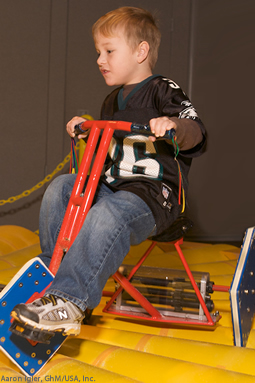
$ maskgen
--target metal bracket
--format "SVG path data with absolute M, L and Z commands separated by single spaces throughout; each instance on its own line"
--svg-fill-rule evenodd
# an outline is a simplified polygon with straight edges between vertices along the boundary
M 245 347 L 247 343 L 250 332 L 255 311 L 255 240 L 254 242 L 255 234 L 255 227 L 248 228 L 245 234 L 241 251 L 239 257 L 234 276 L 230 289 L 230 298 L 232 318 L 234 339 L 234 345 L 241 347 Z
M 0 295 L 0 348 L 21 370 L 27 376 L 33 376 L 43 367 L 59 348 L 66 338 L 62 333 L 56 333 L 54 337 L 50 340 L 50 344 L 39 343 L 31 342 L 26 339 L 12 333 L 9 329 L 11 325 L 11 319 L 10 314 L 14 306 L 19 303 L 28 301 L 31 297 L 31 291 L 40 294 L 52 281 L 54 276 L 39 258 L 34 258 L 27 262 L 2 291 Z

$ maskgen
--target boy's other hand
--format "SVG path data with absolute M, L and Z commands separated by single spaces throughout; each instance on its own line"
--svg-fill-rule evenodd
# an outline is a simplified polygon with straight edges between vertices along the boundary
M 75 126 L 82 122 L 86 121 L 87 120 L 81 117 L 75 116 L 67 123 L 66 127 L 67 133 L 68 133 L 70 137 L 74 138 L 75 136 L 74 129 L 75 131 Z M 78 139 L 80 139 L 84 138 L 88 135 L 88 131 L 85 132 L 85 133 L 78 135 Z
M 155 142 L 157 138 L 163 137 L 165 134 L 167 130 L 176 129 L 177 126 L 176 123 L 169 118 L 165 116 L 162 117 L 154 118 L 150 120 L 149 124 L 152 132 L 155 135 L 153 136 L 149 136 L 149 140 L 153 142 Z

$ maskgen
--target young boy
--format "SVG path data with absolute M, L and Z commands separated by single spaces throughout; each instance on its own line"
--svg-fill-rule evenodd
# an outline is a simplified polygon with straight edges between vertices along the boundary
M 192 159 L 203 152 L 205 140 L 205 129 L 195 110 L 187 97 L 175 82 L 159 75 L 152 75 L 152 70 L 157 60 L 158 50 L 160 42 L 160 33 L 151 14 L 145 10 L 132 7 L 122 7 L 103 16 L 93 25 L 93 36 L 98 56 L 97 63 L 106 83 L 110 86 L 117 86 L 104 101 L 101 113 L 101 120 L 121 120 L 150 125 L 154 136 L 150 137 L 126 132 L 116 131 L 111 142 L 105 175 L 101 178 L 93 204 L 75 241 L 63 259 L 51 286 L 44 297 L 29 304 L 19 304 L 12 310 L 12 316 L 22 322 L 40 329 L 54 331 L 62 329 L 64 333 L 76 335 L 80 333 L 80 327 L 86 308 L 93 309 L 100 302 L 102 291 L 107 280 L 119 267 L 132 245 L 138 244 L 153 235 L 159 234 L 170 226 L 181 212 L 183 202 L 180 198 L 179 169 L 182 175 L 185 195 L 187 191 L 187 177 Z M 76 175 L 63 175 L 53 181 L 46 192 L 41 206 L 39 231 L 42 251 L 41 258 L 48 266 L 50 261 L 75 179 Z M 177 158 L 172 142 L 162 138 L 166 131 L 175 128 L 177 141 L 180 150 Z M 81 117 L 74 117 L 67 125 L 67 133 L 73 138 L 75 125 L 83 121 Z M 78 136 L 85 139 L 89 132 Z

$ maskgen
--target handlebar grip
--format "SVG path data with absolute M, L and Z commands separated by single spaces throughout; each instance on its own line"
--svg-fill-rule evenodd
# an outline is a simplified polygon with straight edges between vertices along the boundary
M 154 135 L 151 131 L 151 129 L 149 125 L 144 125 L 133 123 L 135 124 L 131 124 L 131 132 L 136 133 L 152 136 L 154 136 Z M 175 136 L 175 129 L 171 128 L 173 129 L 166 131 L 165 135 L 162 137 L 160 137 L 158 138 L 171 139 Z
M 74 131 L 75 135 L 78 136 L 79 134 L 83 134 L 86 130 L 83 130 L 81 127 L 83 123 L 82 121 L 81 123 L 80 123 L 76 125 L 75 124 Z

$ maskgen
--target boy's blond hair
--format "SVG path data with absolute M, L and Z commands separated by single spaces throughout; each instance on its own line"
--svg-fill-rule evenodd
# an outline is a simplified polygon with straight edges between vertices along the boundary
M 92 27 L 92 32 L 94 40 L 96 40 L 96 35 L 99 33 L 107 37 L 112 36 L 116 33 L 116 29 L 120 27 L 124 29 L 124 33 L 128 44 L 134 51 L 142 41 L 146 41 L 150 46 L 148 57 L 150 68 L 153 69 L 157 61 L 161 35 L 154 18 L 150 12 L 141 8 L 131 7 L 122 7 L 109 12 L 100 18 Z

